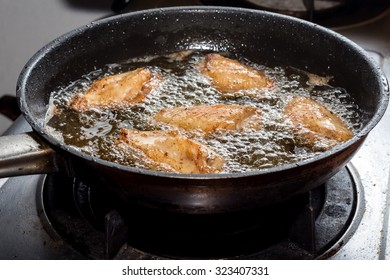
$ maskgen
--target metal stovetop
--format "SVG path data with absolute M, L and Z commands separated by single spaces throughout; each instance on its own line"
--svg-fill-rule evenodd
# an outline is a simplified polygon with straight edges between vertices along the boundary
M 390 259 L 390 229 L 389 222 L 390 200 L 389 180 L 390 174 L 390 147 L 389 143 L 390 135 L 390 110 L 388 109 L 383 118 L 368 136 L 363 146 L 352 160 L 351 164 L 359 175 L 364 189 L 364 201 L 365 209 L 360 223 L 355 231 L 347 232 L 350 236 L 345 239 L 349 241 L 341 247 L 331 259 L 365 259 L 369 260 L 382 259 Z M 52 235 L 45 230 L 40 218 L 41 213 L 37 203 L 36 197 L 39 193 L 35 187 L 26 187 L 26 185 L 36 186 L 44 177 L 40 175 L 0 179 L 0 222 L 2 226 L 0 230 L 0 259 L 73 259 L 84 258 L 63 244 L 62 240 Z M 390 10 L 380 16 L 367 22 L 350 26 L 335 29 L 335 30 L 358 44 L 368 51 L 384 72 L 388 79 L 390 79 Z M 8 135 L 31 129 L 23 118 L 19 118 L 7 131 Z M 198 1 L 188 1 L 193 3 Z
M 334 258 L 337 259 L 390 259 L 390 231 L 389 222 L 390 200 L 390 147 L 389 143 L 390 135 L 390 110 L 388 108 L 383 118 L 368 136 L 366 141 L 363 146 L 351 162 L 355 167 L 359 174 L 364 188 L 365 198 L 365 212 L 361 223 L 356 232 L 351 239 Z M 374 59 L 384 72 L 387 79 L 390 79 L 390 10 L 387 10 L 384 14 L 367 22 L 341 28 L 336 28 L 335 30 L 355 42 L 366 50 Z

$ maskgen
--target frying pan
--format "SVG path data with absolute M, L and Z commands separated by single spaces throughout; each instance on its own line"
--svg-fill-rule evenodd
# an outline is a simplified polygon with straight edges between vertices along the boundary
M 388 103 L 388 84 L 381 72 L 362 49 L 352 42 L 336 33 L 312 23 L 282 15 L 247 9 L 219 7 L 174 7 L 129 13 L 100 20 L 65 34 L 44 47 L 32 57 L 21 72 L 17 85 L 17 96 L 20 109 L 34 131 L 26 134 L 0 138 L 1 165 L 0 177 L 39 173 L 63 172 L 94 187 L 107 189 L 123 203 L 176 213 L 201 214 L 226 213 L 246 210 L 284 201 L 306 192 L 320 185 L 339 171 L 352 158 L 384 113 Z M 350 140 L 311 159 L 278 167 L 246 173 L 233 174 L 190 175 L 151 171 L 124 166 L 86 155 L 56 139 L 45 129 L 45 118 L 51 92 L 78 79 L 83 75 L 111 63 L 125 61 L 133 57 L 174 52 L 190 49 L 215 52 L 229 52 L 269 66 L 290 66 L 320 75 L 334 76 L 334 83 L 346 89 L 355 99 L 363 113 L 363 128 Z

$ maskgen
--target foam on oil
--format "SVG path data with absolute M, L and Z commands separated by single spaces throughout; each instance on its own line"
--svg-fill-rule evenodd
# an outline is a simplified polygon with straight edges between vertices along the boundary
M 273 90 L 247 94 L 223 94 L 211 86 L 209 80 L 200 73 L 199 64 L 205 54 L 198 52 L 185 52 L 163 56 L 138 58 L 122 63 L 108 65 L 104 68 L 87 74 L 66 87 L 52 93 L 51 106 L 47 118 L 47 128 L 67 145 L 71 145 L 83 152 L 103 159 L 140 168 L 150 168 L 150 164 L 140 152 L 132 149 L 125 152 L 117 147 L 116 141 L 122 128 L 141 130 L 167 130 L 173 128 L 153 121 L 153 116 L 162 109 L 172 107 L 222 103 L 255 106 L 262 110 L 262 129 L 258 131 L 237 131 L 214 134 L 206 138 L 201 135 L 192 134 L 188 136 L 208 146 L 223 157 L 226 162 L 223 173 L 233 173 L 264 169 L 310 158 L 319 153 L 305 147 L 297 145 L 291 128 L 283 116 L 283 107 L 294 95 L 306 96 L 318 101 L 343 119 L 354 133 L 361 128 L 360 113 L 359 109 L 345 89 L 323 85 L 314 85 L 309 83 L 307 73 L 296 69 L 280 67 L 270 68 L 239 58 L 241 62 L 263 71 L 277 83 Z M 129 107 L 112 110 L 102 109 L 94 109 L 83 112 L 77 112 L 68 108 L 67 104 L 76 93 L 85 91 L 93 81 L 106 76 L 133 70 L 139 67 L 147 67 L 163 77 L 162 84 L 150 93 L 144 102 Z

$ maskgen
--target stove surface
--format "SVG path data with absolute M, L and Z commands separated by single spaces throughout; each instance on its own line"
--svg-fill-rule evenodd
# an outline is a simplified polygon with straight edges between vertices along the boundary
M 376 127 L 372 130 L 363 146 L 355 157 L 351 161 L 356 168 L 360 175 L 364 188 L 366 204 L 366 210 L 361 223 L 357 231 L 351 239 L 335 257 L 337 259 L 390 259 L 390 233 L 389 222 L 390 200 L 389 180 L 390 168 L 390 147 L 389 143 L 390 135 L 390 110 L 388 108 L 383 118 Z M 340 33 L 353 41 L 365 49 L 383 71 L 388 80 L 390 79 L 390 10 L 387 10 L 385 13 L 370 21 L 342 28 L 335 29 L 335 31 Z
M 388 109 L 383 118 L 368 136 L 363 146 L 351 161 L 350 165 L 359 176 L 363 187 L 362 193 L 365 207 L 360 222 L 355 231 L 346 233 L 348 242 L 339 249 L 330 259 L 354 259 L 365 260 L 390 259 L 390 229 L 389 222 L 390 200 L 389 182 L 390 172 L 390 146 L 387 141 L 390 137 L 390 110 Z M 0 179 L 0 224 L 4 225 L 0 230 L 0 259 L 76 259 L 85 258 L 69 247 L 65 245 L 63 240 L 55 233 L 46 231 L 41 218 L 42 212 L 36 202 L 38 193 L 35 187 L 25 187 L 26 184 L 36 186 L 45 177 L 41 175 Z M 390 80 L 390 10 L 366 22 L 333 29 L 350 39 L 365 49 L 383 71 L 386 77 Z M 200 1 L 147 1 L 146 8 L 154 7 L 167 4 L 171 5 L 182 4 L 197 5 Z M 30 130 L 30 126 L 20 117 L 6 132 L 6 134 L 18 133 L 22 131 Z M 134 1 L 130 9 L 140 9 L 143 1 Z M 12 224 L 15 226 L 4 226 Z

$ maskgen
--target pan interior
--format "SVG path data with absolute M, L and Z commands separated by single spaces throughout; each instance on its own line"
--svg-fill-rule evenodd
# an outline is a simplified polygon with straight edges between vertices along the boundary
M 205 145 L 225 159 L 223 173 L 240 173 L 259 170 L 303 160 L 316 156 L 329 147 L 330 142 L 320 140 L 315 149 L 297 143 L 290 123 L 284 121 L 283 109 L 294 96 L 305 96 L 326 105 L 336 114 L 344 119 L 355 133 L 361 128 L 360 112 L 350 96 L 344 89 L 330 86 L 326 84 L 310 84 L 311 74 L 294 68 L 270 67 L 254 64 L 242 58 L 238 58 L 242 63 L 265 72 L 270 79 L 276 82 L 275 88 L 248 92 L 222 93 L 212 86 L 199 69 L 204 61 L 205 53 L 185 51 L 161 56 L 132 59 L 123 63 L 112 64 L 92 72 L 75 82 L 53 94 L 51 101 L 52 107 L 48 112 L 55 112 L 48 118 L 47 127 L 66 144 L 78 148 L 83 152 L 102 159 L 138 168 L 164 170 L 161 166 L 150 166 L 143 154 L 136 150 L 119 146 L 117 140 L 120 136 L 121 127 L 139 131 L 169 131 L 177 128 L 152 120 L 161 109 L 180 107 L 192 107 L 200 105 L 213 105 L 217 104 L 247 106 L 261 110 L 261 129 L 213 133 L 206 136 L 202 133 L 191 131 L 180 132 L 189 138 Z M 164 81 L 143 101 L 128 107 L 109 109 L 105 108 L 82 111 L 73 110 L 67 105 L 77 94 L 89 88 L 92 81 L 105 76 L 134 70 L 141 67 L 147 68 L 156 73 Z

